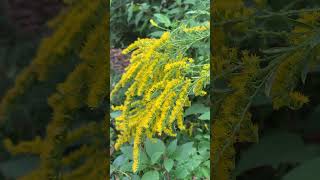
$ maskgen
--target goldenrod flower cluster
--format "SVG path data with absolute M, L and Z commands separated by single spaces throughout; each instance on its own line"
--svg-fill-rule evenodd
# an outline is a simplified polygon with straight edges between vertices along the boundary
M 211 145 L 211 149 L 212 157 L 216 157 L 211 162 L 214 171 L 213 173 L 214 179 L 228 180 L 235 166 L 234 162 L 235 152 L 233 144 L 237 142 L 250 141 L 254 141 L 258 138 L 253 136 L 257 132 L 257 128 L 251 121 L 251 115 L 248 111 L 247 107 L 250 102 L 249 98 L 253 92 L 252 83 L 255 79 L 259 70 L 258 58 L 254 56 L 249 56 L 248 54 L 244 54 L 242 60 L 244 67 L 240 73 L 233 76 L 230 80 L 230 86 L 234 91 L 226 97 L 217 111 L 217 113 L 213 122 L 212 130 L 213 134 L 212 133 L 213 139 Z
M 289 37 L 289 39 L 293 44 L 297 45 L 301 43 L 305 40 L 312 36 L 312 35 L 316 35 L 317 31 L 316 31 L 311 27 L 317 25 L 320 18 L 320 12 L 314 12 L 310 13 L 310 12 L 308 13 L 303 13 L 299 16 L 301 17 L 296 20 L 299 22 L 301 22 L 301 24 L 308 24 L 309 26 L 300 25 L 296 25 L 293 30 Z
M 210 80 L 210 74 L 207 73 L 210 71 L 210 66 L 211 65 L 207 64 L 203 66 L 200 72 L 200 78 L 196 81 L 194 86 L 193 91 L 196 96 L 203 96 L 207 94 L 207 92 L 203 90 L 207 83 L 208 84 Z
M 293 91 L 300 79 L 301 75 L 300 75 L 302 67 L 304 66 L 303 58 L 304 54 L 302 51 L 296 51 L 284 59 L 277 68 L 274 76 L 270 95 L 271 94 L 273 106 L 274 109 L 278 109 L 282 107 L 287 106 L 293 109 L 299 108 L 304 104 L 308 102 L 306 97 L 304 97 L 299 93 L 293 92 Z
M 210 26 L 210 22 L 207 22 L 206 25 L 198 26 L 196 26 L 188 28 L 183 28 L 183 31 L 187 33 L 190 32 L 196 32 L 208 30 Z
M 222 91 L 215 91 L 213 95 L 218 94 L 217 101 L 214 101 L 215 105 L 214 119 L 211 126 L 213 130 L 211 146 L 211 165 L 214 179 L 225 180 L 232 179 L 231 175 L 235 165 L 235 150 L 233 146 L 236 142 L 248 142 L 257 141 L 258 135 L 257 126 L 252 123 L 249 110 L 254 99 L 261 91 L 265 90 L 267 96 L 272 98 L 273 109 L 277 109 L 287 107 L 294 109 L 300 108 L 309 101 L 308 97 L 295 90 L 299 82 L 304 81 L 307 73 L 318 62 L 316 57 L 320 51 L 319 43 L 314 41 L 318 36 L 317 28 L 319 25 L 319 19 L 320 15 L 319 11 L 315 12 L 304 12 L 297 21 L 302 23 L 295 23 L 295 26 L 289 34 L 289 39 L 293 45 L 289 48 L 277 49 L 280 52 L 270 51 L 271 55 L 266 53 L 266 59 L 260 59 L 254 56 L 249 56 L 247 52 L 244 52 L 240 63 L 239 58 L 240 54 L 239 50 L 233 48 L 233 34 L 241 34 L 245 28 L 250 27 L 251 19 L 256 16 L 250 16 L 268 1 L 262 0 L 257 0 L 253 1 L 259 6 L 256 10 L 244 4 L 245 0 L 233 0 L 227 1 L 219 0 L 214 3 L 212 12 L 213 16 L 213 35 L 211 43 L 212 51 L 213 78 L 216 80 L 227 81 L 230 86 L 227 88 L 223 87 Z M 264 62 L 259 65 L 260 60 Z
M 74 69 L 68 73 L 63 82 L 56 84 L 58 90 L 48 98 L 48 103 L 52 109 L 52 118 L 47 127 L 45 136 L 29 142 L 20 142 L 15 146 L 8 139 L 4 142 L 9 151 L 13 153 L 29 153 L 38 154 L 40 157 L 39 167 L 21 178 L 25 180 L 36 179 L 105 179 L 108 172 L 105 171 L 106 157 L 104 150 L 104 136 L 102 131 L 105 127 L 105 122 L 101 123 L 90 123 L 86 122 L 79 128 L 79 120 L 73 116 L 78 113 L 81 108 L 95 108 L 100 106 L 106 96 L 106 90 L 108 83 L 108 61 L 105 60 L 108 55 L 106 46 L 108 39 L 106 33 L 106 23 L 107 15 L 105 14 L 106 2 L 102 0 L 81 0 L 69 7 L 69 11 L 60 15 L 51 25 L 55 27 L 55 31 L 51 36 L 44 39 L 34 60 L 19 76 L 13 89 L 9 91 L 1 106 L 9 109 L 15 101 L 28 92 L 27 90 L 40 80 L 44 80 L 43 86 L 47 86 L 50 82 L 44 82 L 51 78 L 49 72 L 55 72 L 55 68 L 65 59 L 64 65 L 75 64 Z M 80 144 L 81 148 L 77 149 L 73 154 L 64 155 L 64 151 L 84 137 L 90 137 L 88 142 Z M 82 60 L 78 62 L 70 61 L 69 56 L 70 52 L 78 52 L 77 57 Z M 70 169 L 70 171 L 65 171 L 62 169 Z
M 4 145 L 11 153 L 15 155 L 18 154 L 24 153 L 37 154 L 35 155 L 40 154 L 40 153 L 43 148 L 43 143 L 40 137 L 38 135 L 35 139 L 29 142 L 23 142 L 18 145 L 19 146 L 14 146 L 10 139 L 5 139 L 4 141 Z
M 38 80 L 45 81 L 49 80 L 53 74 L 53 72 L 60 68 L 59 65 L 64 63 L 69 65 L 70 61 L 64 62 L 65 58 L 69 58 L 70 52 L 79 52 L 83 45 L 78 41 L 85 39 L 86 34 L 90 34 L 93 26 L 96 25 L 91 23 L 99 22 L 102 12 L 104 12 L 104 1 L 100 0 L 94 0 L 90 1 L 86 0 L 80 0 L 71 7 L 68 12 L 63 12 L 55 18 L 48 25 L 53 28 L 54 32 L 51 36 L 43 39 L 32 63 L 21 72 L 16 79 L 14 87 L 10 89 L 2 99 L 0 106 L 0 120 L 5 119 L 10 115 L 10 111 L 14 105 L 18 102 L 18 99 L 25 95 L 32 86 L 38 83 Z M 100 69 L 106 71 L 107 67 L 99 65 Z M 95 91 L 92 91 L 92 97 L 95 96 Z M 105 32 L 100 35 L 106 36 Z M 95 76 L 101 78 L 105 76 Z M 99 86 L 108 85 L 106 83 Z M 93 104 L 97 102 L 89 102 Z M 101 37 L 98 33 L 97 36 Z M 90 98 L 88 101 L 92 101 Z
M 226 1 L 222 0 L 217 0 L 213 5 L 213 9 L 212 13 L 215 17 L 214 16 L 215 20 L 223 20 L 230 19 L 239 18 L 247 16 L 252 15 L 254 12 L 253 8 L 246 6 L 244 0 L 230 0 Z
M 126 98 L 122 105 L 114 107 L 112 109 L 121 111 L 121 115 L 115 119 L 116 127 L 120 133 L 114 148 L 119 149 L 122 144 L 129 142 L 133 139 L 133 171 L 136 172 L 139 166 L 139 152 L 142 141 L 146 136 L 152 138 L 155 134 L 160 135 L 165 134 L 171 136 L 176 136 L 175 129 L 185 130 L 183 119 L 184 107 L 189 106 L 191 103 L 188 96 L 192 91 L 195 81 L 188 77 L 187 74 L 195 63 L 193 59 L 186 57 L 180 52 L 174 52 L 172 48 L 171 35 L 169 32 L 165 32 L 159 39 L 139 39 L 122 51 L 125 54 L 131 52 L 130 64 L 120 80 L 111 93 L 111 100 L 115 97 L 121 88 L 127 88 L 127 91 L 125 92 Z M 198 78 L 199 82 L 195 91 L 199 94 L 204 95 L 203 89 L 205 84 L 204 81 L 208 81 L 209 67 L 208 64 L 203 67 L 203 74 L 204 78 Z

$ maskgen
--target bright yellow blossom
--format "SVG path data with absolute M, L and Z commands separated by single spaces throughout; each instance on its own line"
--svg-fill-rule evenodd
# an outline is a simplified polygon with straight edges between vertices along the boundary
M 185 130 L 183 113 L 186 106 L 190 106 L 191 103 L 188 96 L 192 89 L 194 84 L 190 78 L 185 75 L 192 70 L 192 67 L 195 63 L 193 59 L 184 56 L 182 52 L 177 52 L 173 57 L 172 52 L 171 34 L 165 31 L 159 39 L 139 39 L 122 51 L 125 55 L 131 52 L 130 64 L 111 93 L 111 98 L 115 96 L 121 88 L 126 88 L 125 99 L 120 106 L 113 107 L 113 109 L 121 111 L 121 115 L 115 118 L 115 124 L 119 134 L 114 148 L 119 149 L 123 144 L 133 140 L 133 164 L 132 169 L 135 173 L 139 168 L 139 160 L 140 148 L 142 141 L 146 137 L 152 139 L 154 135 L 162 135 L 175 136 L 175 123 L 180 130 Z M 207 67 L 207 72 L 197 78 L 205 77 L 210 73 Z
M 197 32 L 204 31 L 208 30 L 210 26 L 210 25 L 209 21 L 206 25 L 201 26 L 197 26 L 189 28 L 184 28 L 183 31 L 187 33 L 193 32 Z

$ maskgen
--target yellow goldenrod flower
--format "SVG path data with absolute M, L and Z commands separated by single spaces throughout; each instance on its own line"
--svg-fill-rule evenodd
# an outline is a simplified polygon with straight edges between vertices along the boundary
M 152 139 L 154 135 L 162 135 L 163 133 L 170 136 L 176 136 L 174 127 L 176 122 L 177 127 L 181 130 L 185 130 L 183 113 L 186 106 L 190 106 L 191 103 L 188 96 L 192 88 L 192 80 L 185 75 L 193 69 L 191 69 L 194 62 L 193 58 L 184 57 L 184 53 L 178 52 L 174 55 L 169 52 L 175 49 L 167 49 L 173 46 L 171 42 L 171 36 L 169 32 L 164 32 L 159 39 L 139 39 L 122 51 L 125 54 L 131 52 L 130 64 L 111 93 L 111 97 L 115 96 L 121 88 L 126 88 L 125 99 L 120 106 L 113 107 L 114 110 L 121 110 L 121 115 L 114 119 L 117 130 L 120 132 L 114 148 L 119 149 L 125 143 L 130 142 L 133 138 L 133 164 L 132 168 L 135 173 L 139 168 L 139 153 L 142 140 L 146 137 Z M 200 72 L 202 81 L 207 81 L 209 72 L 208 66 L 206 64 Z
M 207 30 L 210 28 L 210 24 L 209 21 L 206 25 L 202 26 L 197 26 L 189 28 L 183 28 L 183 31 L 187 33 L 194 32 L 206 31 Z

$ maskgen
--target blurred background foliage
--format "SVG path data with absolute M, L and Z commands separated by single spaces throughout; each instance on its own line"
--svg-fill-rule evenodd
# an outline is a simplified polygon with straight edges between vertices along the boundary
M 3 77 L 3 84 L 0 109 L 0 171 L 3 175 L 2 179 L 76 179 L 83 178 L 104 179 L 108 174 L 104 171 L 107 157 L 106 147 L 107 139 L 103 123 L 106 109 L 108 86 L 108 63 L 106 59 L 109 53 L 107 47 L 108 37 L 106 36 L 107 26 L 106 22 L 107 2 L 98 0 L 62 1 L 58 0 L 28 1 L 3 1 L 1 3 L 3 9 L 1 16 L 1 66 Z
M 246 51 L 260 58 L 261 73 L 267 69 L 268 63 L 284 54 L 294 55 L 298 51 L 303 53 L 312 52 L 315 56 L 303 56 L 300 62 L 315 62 L 313 66 L 309 66 L 305 63 L 301 66 L 297 64 L 289 66 L 289 72 L 296 71 L 294 67 L 299 67 L 293 78 L 289 73 L 284 75 L 287 84 L 298 83 L 291 87 L 290 92 L 294 89 L 308 97 L 310 101 L 298 109 L 288 106 L 274 109 L 273 96 L 267 93 L 273 85 L 272 79 L 265 84 L 254 99 L 250 107 L 253 122 L 258 126 L 259 141 L 255 143 L 245 143 L 235 142 L 234 147 L 236 154 L 234 171 L 230 172 L 231 176 L 240 180 L 260 179 L 265 180 L 287 180 L 310 179 L 315 180 L 320 179 L 319 168 L 320 147 L 319 94 L 320 83 L 319 78 L 319 52 L 320 2 L 315 0 L 308 1 L 304 0 L 287 1 L 267 0 L 233 0 L 228 3 L 224 1 L 213 2 L 212 19 L 214 28 L 212 36 L 212 56 L 218 58 L 224 47 L 236 49 L 235 57 L 230 54 L 224 58 L 237 57 L 231 60 L 234 66 L 230 65 L 230 70 L 237 65 L 241 64 L 240 59 L 242 51 Z M 225 76 L 213 83 L 215 87 L 213 94 L 215 105 L 212 106 L 216 114 L 219 110 L 218 103 L 233 92 L 226 84 L 232 75 L 223 70 Z M 289 50 L 291 48 L 302 46 L 309 43 L 308 48 Z M 235 70 L 231 74 L 241 76 L 241 71 Z M 293 39 L 300 39 L 299 43 L 295 44 Z M 281 57 L 279 62 L 286 62 Z
M 13 86 L 16 78 L 23 68 L 27 66 L 35 55 L 40 42 L 42 38 L 50 34 L 50 31 L 45 24 L 48 20 L 58 13 L 62 6 L 62 3 L 58 1 L 42 1 L 38 2 L 28 1 L 13 1 L 1 0 L 1 8 L 0 21 L 1 25 L 0 36 L 0 61 L 1 73 L 0 96 L 3 97 L 8 89 Z M 11 114 L 10 121 L 5 122 L 5 125 L 1 126 L 1 133 L 7 136 L 8 135 L 15 139 L 30 138 L 36 134 L 40 134 L 46 123 L 44 120 L 47 116 L 47 112 L 50 112 L 45 100 L 41 100 L 41 94 L 46 94 L 49 88 L 35 85 L 34 89 L 23 98 L 20 99 L 20 104 L 14 107 L 16 112 Z M 40 109 L 41 113 L 34 113 Z M 21 131 L 14 131 L 19 128 Z
M 28 65 L 36 52 L 39 42 L 44 33 L 39 31 L 39 29 L 29 30 L 28 26 L 39 27 L 43 27 L 42 22 L 28 23 L 21 23 L 21 26 L 17 26 L 14 16 L 18 19 L 20 17 L 20 22 L 24 22 L 28 19 L 23 19 L 25 16 L 30 17 L 35 15 L 30 11 L 30 8 L 26 8 L 26 13 L 20 12 L 24 8 L 19 7 L 15 9 L 12 5 L 13 1 L 10 2 L 5 0 L 1 0 L 0 4 L 0 76 L 1 83 L 0 84 L 0 97 L 2 99 L 6 92 L 14 83 L 16 77 L 24 67 Z M 23 111 L 23 107 L 20 107 L 20 113 L 16 113 L 16 117 L 11 119 L 11 121 L 1 125 L 0 130 L 0 139 L 2 143 L 5 137 L 10 137 L 16 139 L 27 139 L 32 137 L 39 132 L 39 130 L 45 126 L 44 124 L 40 125 L 33 124 L 38 117 L 31 117 L 32 112 Z M 4 172 L 10 172 L 11 175 L 23 173 L 28 167 L 33 168 L 33 159 L 25 161 L 25 164 L 23 168 L 15 171 L 15 166 L 19 163 L 24 163 L 18 161 L 14 163 L 15 159 L 11 160 L 9 155 L 1 143 L 0 148 L 0 179 L 8 179 L 10 176 Z M 31 103 L 27 107 L 37 106 L 39 104 Z M 34 34 L 38 33 L 36 37 Z

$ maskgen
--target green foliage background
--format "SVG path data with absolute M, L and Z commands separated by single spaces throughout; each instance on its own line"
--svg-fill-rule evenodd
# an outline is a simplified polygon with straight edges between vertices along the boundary
M 106 111 L 108 88 L 108 74 L 109 64 L 106 60 L 108 55 L 107 21 L 108 19 L 107 2 L 102 0 L 83 0 L 79 1 L 65 1 L 65 9 L 56 17 L 47 24 L 53 32 L 42 39 L 36 53 L 31 55 L 32 61 L 18 73 L 15 81 L 2 98 L 1 105 L 1 157 L 6 157 L 0 161 L 0 169 L 6 178 L 23 179 L 105 179 L 108 175 L 105 165 L 107 161 L 107 131 L 104 122 Z M 20 123 L 18 128 L 15 121 Z M 22 131 L 26 127 L 29 131 Z M 36 128 L 28 129 L 28 126 Z
M 319 74 L 319 27 L 320 23 L 319 12 L 319 1 L 285 1 L 265 0 L 249 1 L 233 0 L 228 2 L 224 1 L 213 1 L 211 10 L 212 18 L 212 59 L 213 68 L 212 83 L 213 87 L 212 100 L 213 104 L 212 135 L 215 140 L 211 141 L 211 158 L 213 178 L 218 180 L 223 179 L 228 180 L 234 178 L 241 180 L 258 179 L 286 180 L 293 179 L 319 179 L 320 175 L 316 167 L 319 167 L 320 148 L 319 143 L 319 96 L 318 92 L 319 84 L 318 78 Z M 241 127 L 234 128 L 235 138 L 228 133 L 222 134 L 225 129 L 219 129 L 221 124 L 230 123 L 230 127 Z M 258 58 L 258 70 L 250 70 L 256 62 L 256 58 L 247 58 L 248 62 L 243 60 L 244 52 Z M 287 95 L 295 91 L 302 92 L 301 97 L 293 100 Z M 251 118 L 245 119 L 236 118 L 239 112 L 249 114 Z M 302 94 L 309 98 L 309 102 L 304 101 Z M 229 112 L 229 114 L 222 116 L 222 112 Z M 236 107 L 229 103 L 234 101 Z M 242 96 L 241 90 L 247 94 Z M 278 81 L 282 76 L 284 81 Z M 229 117 L 223 120 L 221 117 Z M 248 122 L 254 123 L 248 126 Z M 258 134 L 260 140 L 256 140 Z M 225 143 L 229 139 L 231 143 Z M 296 56 L 301 53 L 302 57 Z M 252 131 L 248 135 L 248 130 Z
M 111 47 L 124 48 L 138 38 L 149 37 L 160 37 L 161 31 L 151 26 L 149 20 L 153 18 L 159 22 L 166 27 L 170 27 L 173 20 L 174 21 L 182 20 L 187 12 L 195 6 L 198 5 L 196 0 L 179 0 L 175 1 L 171 0 L 166 1 L 152 0 L 147 1 L 139 0 L 120 0 L 118 1 L 112 1 L 110 11 L 111 16 L 110 19 L 110 29 L 112 33 L 110 33 L 110 43 Z

